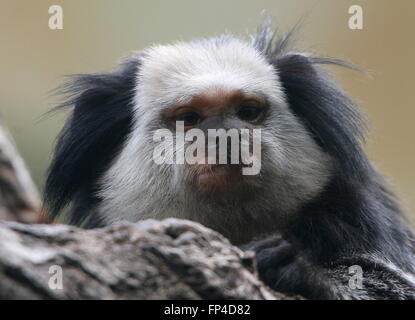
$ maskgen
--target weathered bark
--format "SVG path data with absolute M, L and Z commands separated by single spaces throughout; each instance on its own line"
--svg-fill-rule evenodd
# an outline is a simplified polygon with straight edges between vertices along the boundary
M 40 202 L 37 190 L 23 161 L 16 149 L 12 139 L 4 125 L 0 122 L 0 220 L 11 220 L 26 223 L 34 223 L 40 220 Z
M 147 220 L 136 224 L 124 222 L 102 229 L 86 230 L 64 225 L 30 225 L 11 222 L 0 222 L 0 299 L 284 299 L 285 297 L 268 289 L 256 276 L 253 255 L 248 252 L 243 252 L 229 243 L 223 236 L 197 223 L 172 218 L 163 221 Z M 62 288 L 54 289 L 54 284 L 59 286 L 53 266 L 62 268 Z

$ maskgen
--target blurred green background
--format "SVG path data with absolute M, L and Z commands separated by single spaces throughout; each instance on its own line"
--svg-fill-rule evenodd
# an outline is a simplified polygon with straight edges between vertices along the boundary
M 63 114 L 40 122 L 39 117 L 59 101 L 48 92 L 62 82 L 64 74 L 85 73 L 109 70 L 122 58 L 134 50 L 140 50 L 152 44 L 217 35 L 226 31 L 245 37 L 256 29 L 262 20 L 261 14 L 263 10 L 274 18 L 275 24 L 282 30 L 289 30 L 301 17 L 306 19 L 299 38 L 298 46 L 325 54 L 346 59 L 373 71 L 371 78 L 351 71 L 333 70 L 345 89 L 361 103 L 371 122 L 371 133 L 367 146 L 367 151 L 388 178 L 402 200 L 402 205 L 415 220 L 415 142 L 415 111 L 413 99 L 415 62 L 415 1 L 409 0 L 335 0 L 255 0 L 212 0 L 208 1 L 190 0 L 163 1 L 159 0 L 144 1 L 128 0 L 76 0 L 56 1 L 2 0 L 0 4 L 0 115 L 8 125 L 39 187 L 42 187 L 54 139 L 63 122 Z M 62 5 L 64 14 L 64 30 L 50 30 L 48 26 L 48 7 L 55 4 Z M 362 5 L 364 12 L 364 30 L 350 30 L 348 26 L 348 8 L 355 4 Z

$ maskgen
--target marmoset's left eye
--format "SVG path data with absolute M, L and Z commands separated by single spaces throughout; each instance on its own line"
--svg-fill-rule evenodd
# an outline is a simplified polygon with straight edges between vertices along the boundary
M 248 121 L 253 121 L 259 118 L 259 117 L 262 113 L 262 108 L 255 106 L 243 106 L 238 110 L 237 115 L 241 120 Z

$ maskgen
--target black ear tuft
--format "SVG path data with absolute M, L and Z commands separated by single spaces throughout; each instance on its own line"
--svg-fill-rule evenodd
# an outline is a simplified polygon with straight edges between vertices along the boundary
M 45 200 L 50 214 L 54 219 L 64 207 L 74 200 L 82 199 L 82 203 L 74 203 L 74 207 L 81 206 L 85 209 L 97 200 L 94 194 L 96 181 L 107 167 L 117 153 L 130 130 L 132 119 L 132 102 L 139 64 L 137 57 L 124 62 L 118 71 L 112 73 L 72 76 L 73 80 L 60 91 L 69 96 L 68 101 L 61 105 L 57 109 L 73 107 L 72 112 L 60 134 L 49 170 L 45 188 Z M 72 210 L 69 219 L 72 224 L 82 224 L 84 217 L 85 210 Z
M 359 112 L 357 106 L 345 92 L 333 82 L 320 65 L 335 65 L 361 71 L 361 69 L 342 60 L 326 57 L 316 57 L 294 52 L 290 48 L 290 40 L 297 30 L 299 25 L 295 26 L 291 32 L 277 40 L 275 38 L 275 33 L 267 23 L 260 31 L 258 35 L 254 40 L 254 44 L 274 67 L 280 78 L 290 107 L 293 113 L 301 119 L 319 145 L 336 160 L 338 172 L 346 175 L 352 179 L 363 179 L 367 177 L 367 172 L 371 171 L 371 167 L 362 149 L 361 144 L 366 132 L 366 124 Z
M 286 54 L 280 57 L 275 57 L 272 62 L 279 74 L 290 107 L 294 114 L 300 118 L 312 134 L 316 142 L 335 159 L 340 166 L 340 172 L 344 172 L 357 179 L 362 179 L 370 166 L 360 144 L 365 136 L 366 126 L 355 104 L 325 73 L 317 64 L 324 63 L 338 64 L 336 60 L 318 58 L 312 58 L 299 54 Z

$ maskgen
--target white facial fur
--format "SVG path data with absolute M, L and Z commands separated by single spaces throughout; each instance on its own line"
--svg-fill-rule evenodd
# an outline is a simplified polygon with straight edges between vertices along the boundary
M 289 110 L 277 72 L 253 46 L 231 37 L 224 37 L 194 42 L 152 47 L 136 57 L 141 63 L 137 75 L 137 84 L 134 105 L 134 122 L 133 129 L 126 141 L 122 150 L 101 180 L 99 194 L 102 199 L 99 209 L 100 215 L 109 223 L 123 219 L 134 221 L 150 218 L 161 219 L 167 217 L 185 218 L 197 221 L 221 232 L 235 242 L 240 243 L 252 238 L 267 229 L 274 230 L 285 217 L 292 215 L 305 203 L 317 195 L 327 183 L 331 172 L 330 157 L 321 151 L 302 124 Z M 270 106 L 267 118 L 260 127 L 262 131 L 262 165 L 261 173 L 250 186 L 249 195 L 225 194 L 213 198 L 195 190 L 186 181 L 183 165 L 158 165 L 153 162 L 153 132 L 161 127 L 160 114 L 166 108 L 175 104 L 189 102 L 191 98 L 216 88 L 227 90 L 239 90 L 246 93 L 259 95 L 266 98 Z

